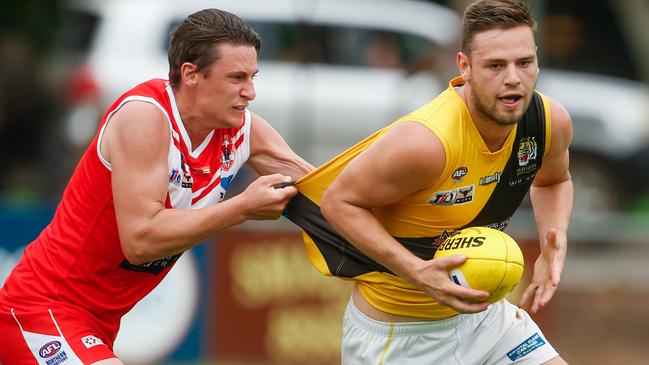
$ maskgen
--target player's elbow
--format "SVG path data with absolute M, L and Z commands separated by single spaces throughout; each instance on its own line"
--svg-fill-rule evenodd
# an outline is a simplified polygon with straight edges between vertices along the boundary
M 337 213 L 340 203 L 336 198 L 335 200 L 335 195 L 331 194 L 328 189 L 324 194 L 321 200 L 320 205 L 320 209 L 323 216 L 326 220 L 330 222 L 334 221 L 337 216 Z
M 137 234 L 129 234 L 121 235 L 120 240 L 123 253 L 128 262 L 134 265 L 138 265 L 152 260 L 154 257 L 152 250 L 152 246 L 147 238 L 146 233 L 140 232 Z
M 130 264 L 137 265 L 150 261 L 146 258 L 148 257 L 146 250 L 136 244 L 122 244 L 122 250 L 124 255 L 126 259 Z

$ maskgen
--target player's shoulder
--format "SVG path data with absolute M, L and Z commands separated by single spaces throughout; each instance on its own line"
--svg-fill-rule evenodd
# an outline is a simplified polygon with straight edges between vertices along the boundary
M 546 111 L 549 114 L 553 124 L 558 123 L 570 123 L 571 119 L 569 113 L 565 107 L 556 99 L 537 90 L 536 92 L 540 97 Z
M 564 133 L 572 133 L 572 120 L 568 111 L 558 100 L 549 96 L 545 96 L 547 97 L 550 108 L 551 121 L 553 130 Z
M 149 126 L 156 128 L 161 128 L 166 129 L 167 124 L 165 115 L 161 109 L 155 104 L 145 101 L 134 100 L 126 103 L 114 112 L 113 116 L 111 118 L 111 123 L 118 122 L 128 128 L 137 128 Z
M 550 111 L 553 119 L 566 120 L 570 121 L 570 116 L 568 111 L 558 100 L 550 96 L 546 95 L 545 96 L 547 99 L 550 106 Z
M 404 120 L 395 124 L 387 131 L 376 147 L 388 151 L 392 151 L 400 155 L 404 163 L 430 165 L 432 161 L 444 161 L 445 149 L 439 137 L 427 124 L 419 122 L 415 120 Z
M 113 146 L 136 146 L 146 145 L 148 149 L 154 149 L 157 147 L 160 151 L 168 147 L 170 135 L 170 126 L 168 121 L 164 114 L 158 107 L 150 103 L 138 101 L 133 101 L 125 104 L 114 113 L 108 121 L 102 136 L 102 150 L 110 155 L 110 151 L 114 150 Z
M 386 133 L 386 137 L 391 135 L 391 138 L 401 141 L 405 147 L 414 144 L 420 143 L 425 145 L 434 146 L 441 143 L 437 134 L 428 124 L 416 119 L 406 119 L 394 124 Z
M 572 139 L 573 130 L 572 127 L 572 120 L 568 111 L 557 99 L 547 95 L 541 94 L 541 96 L 545 99 L 545 103 L 547 110 L 546 111 L 550 116 L 551 137 L 553 141 L 565 141 L 560 145 L 568 145 Z

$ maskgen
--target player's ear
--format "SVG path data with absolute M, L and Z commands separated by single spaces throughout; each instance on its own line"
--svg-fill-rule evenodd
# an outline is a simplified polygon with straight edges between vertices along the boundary
M 456 65 L 460 74 L 465 81 L 466 81 L 470 78 L 471 72 L 471 67 L 469 57 L 463 52 L 458 52 L 456 56 Z
M 182 82 L 190 86 L 194 86 L 197 84 L 199 75 L 198 68 L 194 63 L 186 62 L 181 65 L 181 76 Z

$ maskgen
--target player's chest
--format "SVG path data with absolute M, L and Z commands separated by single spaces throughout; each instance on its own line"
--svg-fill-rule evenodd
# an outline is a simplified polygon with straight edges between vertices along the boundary
M 175 145 L 171 146 L 168 157 L 168 193 L 171 207 L 178 208 L 194 209 L 219 202 L 223 199 L 233 177 L 245 162 L 246 154 L 242 152 L 244 144 L 232 137 L 227 136 L 214 141 L 207 146 L 198 154 L 189 153 L 182 145 Z M 243 134 L 238 139 L 244 139 Z

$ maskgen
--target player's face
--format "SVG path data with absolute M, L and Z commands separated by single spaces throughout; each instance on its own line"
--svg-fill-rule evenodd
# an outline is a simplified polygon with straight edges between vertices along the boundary
M 214 128 L 235 128 L 241 126 L 245 110 L 256 95 L 253 80 L 258 71 L 257 58 L 257 52 L 253 46 L 240 46 L 224 43 L 218 45 L 219 59 L 201 73 L 197 87 L 197 107 L 213 125 Z
M 472 43 L 470 55 L 465 57 L 466 66 L 462 73 L 469 88 L 470 94 L 470 108 L 482 117 L 500 124 L 515 124 L 522 116 L 529 104 L 538 76 L 538 65 L 536 53 L 536 47 L 532 30 L 527 26 L 520 26 L 506 30 L 494 29 L 476 34 Z

